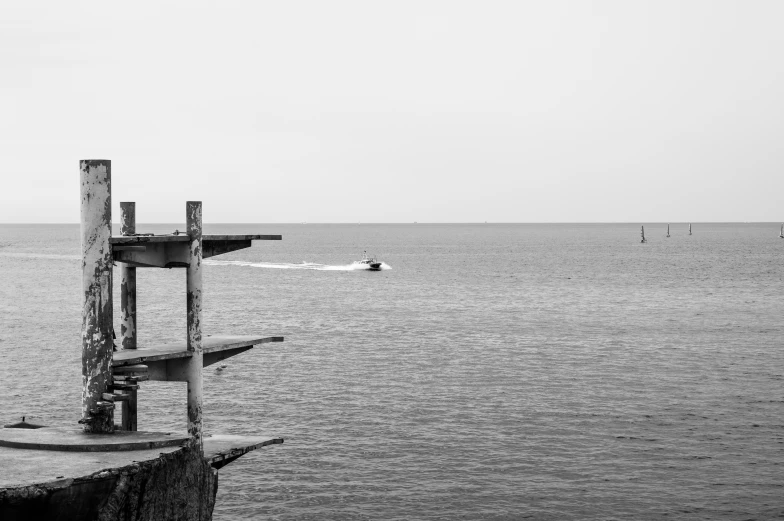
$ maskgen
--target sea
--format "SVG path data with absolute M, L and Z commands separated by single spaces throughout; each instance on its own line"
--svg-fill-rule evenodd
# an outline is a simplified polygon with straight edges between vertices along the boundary
M 784 517 L 784 239 L 779 238 L 779 223 L 692 223 L 669 223 L 644 223 L 647 243 L 640 243 L 640 224 L 206 224 L 204 233 L 281 234 L 283 241 L 257 241 L 252 248 L 207 259 L 204 266 L 204 334 L 284 336 L 284 343 L 264 344 L 226 361 L 223 371 L 204 370 L 205 433 L 278 434 L 286 443 L 257 450 L 220 470 L 214 520 L 652 520 L 665 519 L 760 520 Z M 81 278 L 79 225 L 0 225 L 0 423 L 28 420 L 49 425 L 78 425 L 81 394 Z M 182 269 L 138 269 L 139 344 L 185 339 L 185 273 Z M 185 388 L 183 383 L 145 382 L 139 392 L 139 430 L 185 430 Z M 381 272 L 351 266 L 366 251 L 384 262 Z M 177 224 L 138 225 L 139 232 L 170 233 L 185 226 Z M 119 271 L 115 271 L 115 310 L 119 310 Z

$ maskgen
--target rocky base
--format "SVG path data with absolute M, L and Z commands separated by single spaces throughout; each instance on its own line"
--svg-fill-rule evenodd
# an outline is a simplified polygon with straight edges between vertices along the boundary
M 161 454 L 158 458 L 139 462 L 118 469 L 108 469 L 86 477 L 60 480 L 44 484 L 0 489 L 0 519 L 7 521 L 30 521 L 34 519 L 122 521 L 194 520 L 211 521 L 218 484 L 217 471 L 197 452 L 187 447 L 174 452 Z

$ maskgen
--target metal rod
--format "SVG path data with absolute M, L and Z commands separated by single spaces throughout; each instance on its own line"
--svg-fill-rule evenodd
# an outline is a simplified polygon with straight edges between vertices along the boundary
M 187 376 L 187 401 L 188 431 L 199 451 L 203 453 L 202 434 L 202 375 L 203 361 L 201 321 L 202 305 L 202 203 L 198 201 L 187 201 L 186 206 L 186 232 L 189 238 L 189 263 L 187 269 L 187 349 L 193 353 L 187 364 L 186 372 Z
M 123 349 L 137 349 L 136 297 L 136 268 L 122 262 L 121 273 L 121 344 Z M 122 402 L 121 408 L 122 412 L 121 426 L 124 431 L 137 431 L 137 392 L 134 388 L 129 394 L 129 399 Z M 121 234 L 125 236 L 136 234 L 135 202 L 120 202 L 121 214 Z M 114 247 L 114 250 L 131 248 L 127 247 Z
M 110 433 L 114 431 L 114 403 L 103 401 L 103 394 L 107 393 L 112 380 L 111 363 L 113 350 L 112 251 L 110 243 L 111 231 L 111 162 L 107 160 L 81 160 L 80 166 L 82 277 L 83 298 L 82 317 L 82 373 L 83 379 L 82 402 L 82 420 L 86 433 Z

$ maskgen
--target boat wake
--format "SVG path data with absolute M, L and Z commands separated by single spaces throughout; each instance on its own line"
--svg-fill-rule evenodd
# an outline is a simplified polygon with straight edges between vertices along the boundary
M 354 263 L 343 265 L 329 265 L 305 262 L 299 263 L 283 263 L 261 262 L 233 261 L 205 260 L 203 264 L 210 265 L 251 267 L 256 268 L 283 269 L 329 271 L 370 271 L 370 266 Z M 382 261 L 380 270 L 389 270 L 393 268 Z

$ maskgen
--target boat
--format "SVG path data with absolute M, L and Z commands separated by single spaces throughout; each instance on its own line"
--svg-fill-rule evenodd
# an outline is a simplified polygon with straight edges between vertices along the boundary
M 667 233 L 666 237 L 669 238 L 670 236 L 670 229 L 669 222 L 667 228 Z
M 381 262 L 374 257 L 368 257 L 366 250 L 363 253 L 363 259 L 353 262 L 353 265 L 366 267 L 366 269 L 376 271 L 381 270 Z
M 644 226 L 641 226 L 641 243 L 646 243 L 646 240 L 644 234 Z

